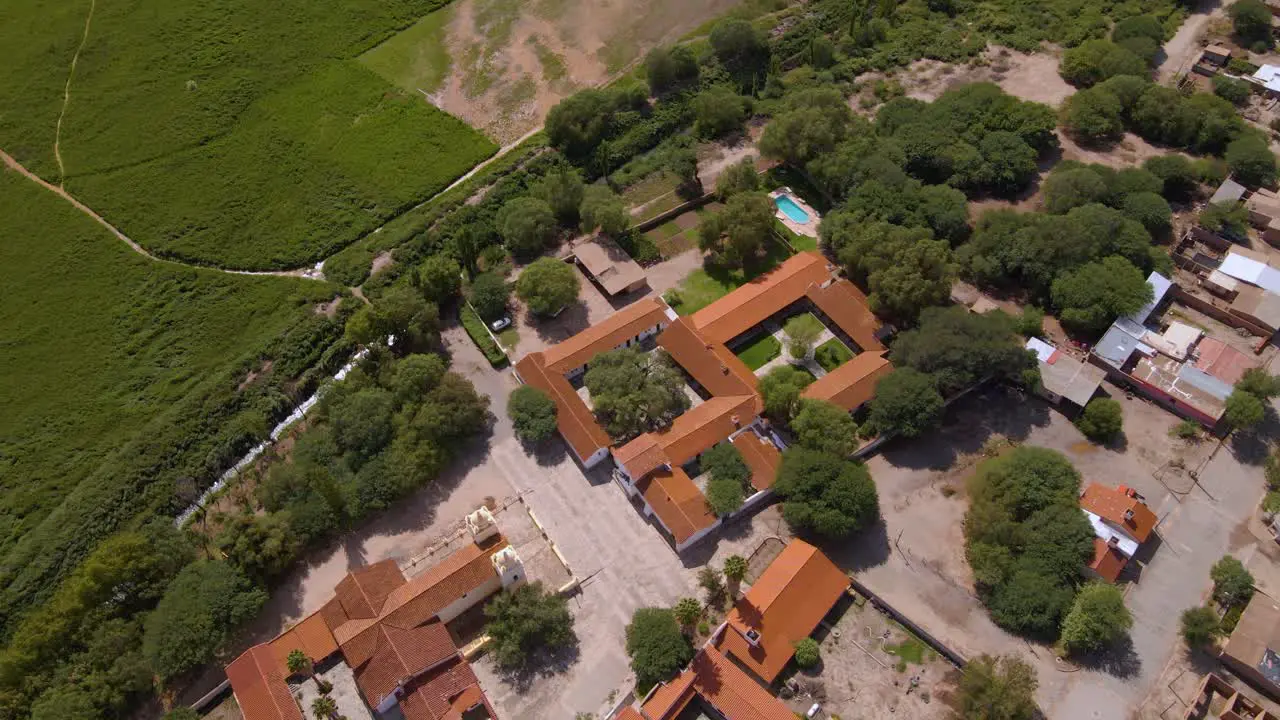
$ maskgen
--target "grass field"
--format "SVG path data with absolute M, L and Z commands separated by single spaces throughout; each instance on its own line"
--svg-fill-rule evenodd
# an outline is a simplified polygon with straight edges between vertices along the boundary
M 496 149 L 488 139 L 425 102 L 417 92 L 400 91 L 354 58 L 445 4 L 446 0 L 358 0 L 334 5 L 294 0 L 263 4 L 246 0 L 140 0 L 126 4 L 98 4 L 70 88 L 61 144 L 68 189 L 155 253 L 250 270 L 304 265 L 346 244 L 400 210 L 439 190 Z M 39 0 L 15 0 L 0 12 L 0 61 L 19 70 L 0 77 L 0 146 L 46 179 L 59 180 L 52 139 L 71 58 L 82 37 L 89 3 L 74 3 L 50 12 Z
M 333 297 L 333 285 L 288 278 L 257 278 L 186 268 L 143 258 L 59 198 L 12 172 L 0 172 L 0 284 L 8 301 L 0 305 L 0 407 L 0 598 L 0 633 L 16 612 L 41 598 L 102 536 L 138 515 L 171 506 L 176 481 L 216 471 L 211 465 L 238 450 L 234 442 L 219 449 L 212 438 L 220 433 L 262 435 L 273 412 L 291 401 L 277 392 L 238 391 L 249 369 L 273 357 L 279 375 L 286 364 L 310 365 L 307 343 L 294 334 L 323 317 L 313 313 L 313 304 Z M 299 341 L 292 358 L 272 356 L 268 348 L 283 338 Z
M 775 267 L 790 254 L 780 242 L 771 242 L 766 247 L 768 254 L 762 257 L 749 268 L 725 268 L 708 265 L 689 274 L 678 287 L 679 302 L 673 304 L 673 308 L 681 315 L 689 315 L 703 308 L 749 281 Z
M 757 370 L 768 362 L 781 354 L 782 348 L 780 341 L 772 335 L 765 334 L 735 351 L 736 355 L 753 371 Z
M 815 350 L 815 360 L 825 371 L 830 372 L 855 356 L 844 344 L 839 338 L 833 338 L 818 346 Z
M 416 93 L 420 90 L 431 93 L 439 89 L 450 71 L 452 61 L 447 46 L 447 28 L 453 16 L 453 7 L 445 7 L 424 17 L 413 25 L 360 56 L 360 62 L 390 82 L 407 91 Z

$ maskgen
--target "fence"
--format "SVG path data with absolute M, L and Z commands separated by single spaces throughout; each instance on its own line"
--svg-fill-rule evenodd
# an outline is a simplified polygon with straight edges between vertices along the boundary
M 856 579 L 851 577 L 850 582 L 853 588 L 860 594 L 868 598 L 874 607 L 884 612 L 894 620 L 902 625 L 958 668 L 963 669 L 967 663 L 967 659 L 947 646 L 923 628 L 898 611 L 879 596 Z

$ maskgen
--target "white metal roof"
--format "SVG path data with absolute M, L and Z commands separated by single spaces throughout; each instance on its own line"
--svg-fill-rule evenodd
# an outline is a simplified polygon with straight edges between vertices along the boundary
M 1264 263 L 1231 251 L 1218 269 L 1221 273 L 1252 284 L 1274 293 L 1280 293 L 1280 271 Z
M 1150 315 L 1161 302 L 1172 286 L 1172 280 L 1152 271 L 1146 280 L 1153 290 L 1153 299 L 1142 308 L 1136 312 L 1125 317 L 1138 325 L 1142 325 L 1148 320 Z
M 1056 347 L 1038 338 L 1033 337 L 1027 341 L 1025 348 L 1036 353 L 1037 359 L 1041 362 L 1047 362 L 1053 353 L 1057 351 Z
M 1267 89 L 1280 92 L 1280 66 L 1264 64 L 1252 76 L 1255 80 L 1262 83 Z
M 1127 557 L 1132 557 L 1137 551 L 1139 546 L 1138 542 L 1124 533 L 1119 531 L 1096 514 L 1082 509 L 1088 518 L 1095 532 L 1096 536 L 1106 542 L 1110 542 L 1113 537 L 1117 540 L 1117 549 Z
M 1231 291 L 1237 290 L 1238 284 L 1237 280 L 1223 273 L 1219 269 L 1214 269 L 1208 276 L 1208 281 L 1226 290 Z

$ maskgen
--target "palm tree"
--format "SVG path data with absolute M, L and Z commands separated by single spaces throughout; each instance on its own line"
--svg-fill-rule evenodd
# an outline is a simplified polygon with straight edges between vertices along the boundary
M 311 707 L 313 713 L 318 720 L 328 720 L 336 714 L 337 710 L 336 702 L 331 698 L 327 696 L 320 696 L 313 700 Z
M 286 664 L 290 674 L 309 675 L 314 679 L 318 687 L 320 687 L 319 679 L 314 675 L 311 660 L 301 649 L 293 649 L 288 655 L 286 659 Z
M 687 632 L 692 629 L 699 619 L 701 615 L 702 609 L 701 604 L 694 598 L 685 597 L 679 600 L 673 610 L 673 614 L 683 629 Z
M 736 598 L 738 594 L 741 582 L 745 577 L 747 570 L 747 561 L 741 556 L 737 555 L 733 555 L 725 559 L 723 572 L 728 582 L 728 591 L 731 598 Z

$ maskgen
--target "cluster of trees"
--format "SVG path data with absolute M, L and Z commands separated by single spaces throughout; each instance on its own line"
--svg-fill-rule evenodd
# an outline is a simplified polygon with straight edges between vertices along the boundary
M 980 597 L 996 623 L 1011 632 L 1050 640 L 1058 635 L 1077 595 L 1077 583 L 1085 564 L 1092 557 L 1094 533 L 1078 504 L 1081 477 L 1065 456 L 1051 449 L 1023 446 L 981 463 L 969 482 L 970 507 L 965 518 L 966 556 L 973 571 Z M 1076 619 L 1076 625 L 1092 625 Z
M 783 516 L 796 532 L 815 534 L 827 538 L 844 537 L 870 526 L 879 520 L 878 494 L 870 473 L 864 464 L 832 453 L 796 445 L 785 450 L 773 489 L 783 501 Z
M 516 294 L 534 315 L 546 317 L 557 314 L 578 298 L 581 287 L 579 275 L 572 265 L 552 257 L 544 257 L 533 262 L 522 271 L 515 284 Z
M 712 261 L 720 265 L 731 267 L 749 266 L 758 259 L 771 239 L 775 224 L 775 205 L 767 194 L 757 191 L 738 191 L 734 189 L 726 189 L 726 202 L 723 210 L 702 220 L 698 228 L 699 247 L 710 254 Z
M 751 489 L 750 480 L 750 470 L 743 459 L 739 450 L 729 442 L 722 442 L 703 453 L 700 459 L 700 469 L 710 477 L 705 494 L 708 505 L 717 516 L 726 516 L 740 509 Z
M 1264 368 L 1251 368 L 1245 372 L 1233 388 L 1225 403 L 1224 420 L 1231 429 L 1248 429 L 1258 426 L 1267 416 L 1267 400 L 1280 395 L 1280 378 L 1270 375 Z
M 1015 656 L 996 657 L 983 655 L 973 659 L 965 666 L 959 682 L 956 712 L 960 720 L 1033 720 L 1041 715 L 1034 698 L 1038 683 L 1035 669 L 1024 660 Z
M 1165 39 L 1165 30 L 1160 20 L 1151 15 L 1139 15 L 1126 18 L 1116 23 L 1112 30 L 1110 39 L 1095 39 L 1086 41 L 1065 51 L 1059 69 L 1060 76 L 1077 87 L 1088 88 L 1115 76 L 1147 76 Z
M 594 356 L 583 380 L 589 392 L 595 414 L 610 436 L 621 441 L 664 426 L 690 407 L 690 401 L 683 390 L 684 380 L 680 371 L 664 351 L 647 354 L 631 348 L 620 348 Z
M 588 233 L 599 231 L 614 238 L 622 235 L 630 226 L 630 217 L 622 200 L 608 186 L 597 184 L 585 185 L 577 170 L 562 167 L 547 174 L 527 195 L 511 199 L 495 215 L 495 228 L 509 251 L 517 258 L 526 260 L 538 256 L 558 237 L 561 228 L 575 229 Z M 580 132 L 591 132 L 588 127 Z
M 1228 555 L 1223 557 L 1211 567 L 1210 576 L 1213 582 L 1212 601 L 1218 608 L 1208 605 L 1190 608 L 1183 612 L 1180 619 L 1181 633 L 1188 646 L 1194 648 L 1206 647 L 1219 636 L 1230 633 L 1255 591 L 1253 576 L 1236 557 Z M 1225 616 L 1220 615 L 1219 610 L 1225 612 Z

